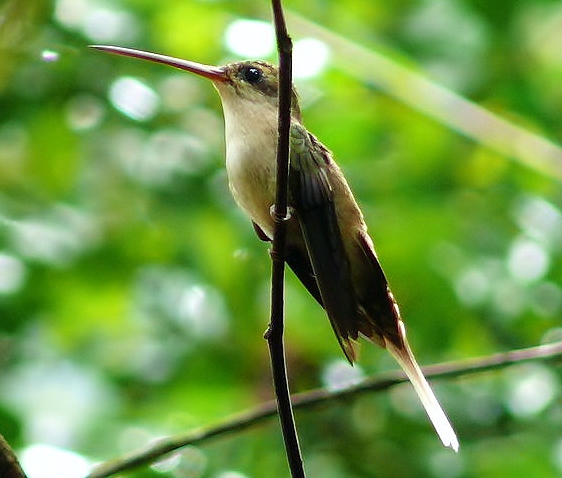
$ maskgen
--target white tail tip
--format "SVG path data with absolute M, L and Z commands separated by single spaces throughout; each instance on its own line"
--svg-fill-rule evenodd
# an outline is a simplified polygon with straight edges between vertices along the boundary
M 444 446 L 448 447 L 458 453 L 459 443 L 457 436 L 436 397 L 418 365 L 410 349 L 405 335 L 405 331 L 400 321 L 405 346 L 403 349 L 395 346 L 392 342 L 385 340 L 387 348 L 400 365 L 412 384 L 427 414 Z

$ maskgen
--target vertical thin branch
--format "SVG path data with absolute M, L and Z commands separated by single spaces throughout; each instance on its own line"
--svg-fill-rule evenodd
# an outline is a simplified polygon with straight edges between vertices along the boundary
M 279 91 L 278 95 L 279 105 L 277 158 L 276 193 L 274 212 L 275 227 L 271 253 L 272 261 L 271 312 L 270 323 L 266 336 L 268 343 L 277 405 L 289 467 L 293 478 L 305 478 L 303 465 L 293 413 L 287 375 L 283 338 L 284 322 L 284 285 L 286 234 L 286 223 L 288 214 L 287 199 L 289 160 L 289 138 L 291 114 L 292 58 L 292 42 L 287 31 L 281 0 L 272 0 L 273 11 L 279 57 Z

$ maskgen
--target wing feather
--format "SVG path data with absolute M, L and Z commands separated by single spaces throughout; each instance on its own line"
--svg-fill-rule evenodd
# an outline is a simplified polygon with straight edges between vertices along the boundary
M 327 172 L 326 153 L 325 149 L 317 147 L 304 127 L 295 123 L 291 129 L 291 140 L 289 186 L 292 205 L 300 226 L 321 300 L 342 348 L 349 361 L 354 362 L 356 355 L 351 340 L 357 339 L 356 318 L 357 312 L 351 277 L 351 273 L 337 219 L 332 190 Z

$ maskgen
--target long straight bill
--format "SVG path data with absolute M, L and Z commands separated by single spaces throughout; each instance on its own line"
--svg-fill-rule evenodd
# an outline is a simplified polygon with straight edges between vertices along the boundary
M 156 53 L 116 46 L 104 45 L 90 45 L 90 47 L 101 51 L 145 60 L 170 66 L 190 72 L 209 79 L 213 81 L 226 81 L 227 79 L 224 68 L 220 67 L 202 64 Z

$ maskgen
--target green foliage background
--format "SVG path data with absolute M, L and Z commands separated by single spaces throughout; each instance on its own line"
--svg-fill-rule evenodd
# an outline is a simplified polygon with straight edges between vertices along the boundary
M 268 2 L 172 0 L 75 1 L 5 0 L 0 8 L 0 431 L 17 450 L 44 443 L 99 461 L 128 452 L 160 436 L 210 425 L 272 397 L 267 351 L 262 335 L 268 319 L 269 260 L 266 249 L 228 195 L 223 164 L 222 114 L 218 97 L 207 82 L 163 67 L 88 50 L 87 43 L 116 43 L 215 64 L 236 58 L 223 43 L 223 31 L 237 18 L 270 19 Z M 380 256 L 409 329 L 410 339 L 421 363 L 467 358 L 560 339 L 562 198 L 559 182 L 493 151 L 412 110 L 378 89 L 350 77 L 333 62 L 320 76 L 300 82 L 306 126 L 334 151 L 363 208 Z M 462 451 L 457 455 L 442 449 L 409 386 L 297 414 L 307 472 L 312 477 L 547 477 L 562 474 L 562 410 L 559 369 L 553 365 L 534 365 L 434 384 L 458 432 Z M 562 137 L 562 8 L 559 2 L 543 0 L 439 0 L 384 2 L 365 0 L 291 0 L 286 7 L 340 35 L 388 55 L 505 118 L 559 143 Z M 187 450 L 168 471 L 146 468 L 129 476 L 223 477 L 282 477 L 288 475 L 276 420 L 250 431 Z M 290 275 L 287 285 L 287 349 L 293 392 L 323 386 L 334 371 L 349 374 L 323 312 Z M 107 98 L 112 84 L 122 76 L 137 78 L 157 93 L 161 108 L 146 121 L 135 121 L 115 109 Z M 369 375 L 396 367 L 386 353 L 364 343 L 357 374 Z M 93 26 L 116 18 L 121 22 L 109 38 L 95 37 Z M 58 53 L 58 61 L 48 61 L 48 50 Z

